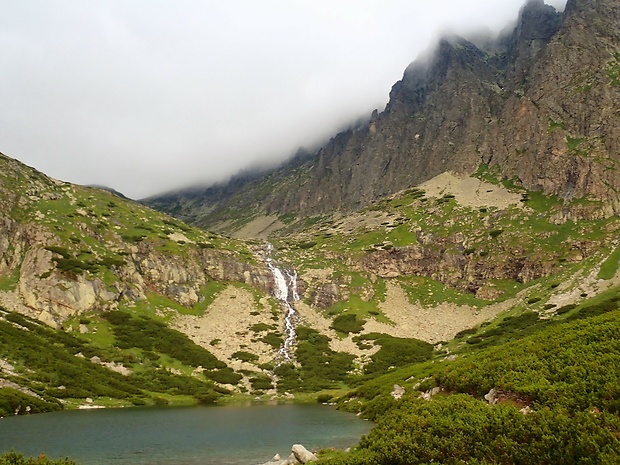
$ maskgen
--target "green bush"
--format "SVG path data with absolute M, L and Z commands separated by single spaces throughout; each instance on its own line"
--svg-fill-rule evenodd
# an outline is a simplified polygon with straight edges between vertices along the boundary
M 244 362 L 253 362 L 258 360 L 259 358 L 258 356 L 252 353 L 245 351 L 238 351 L 232 354 L 233 359 L 234 358 L 240 360 Z
M 355 336 L 354 342 L 369 341 L 371 340 L 380 346 L 380 350 L 375 353 L 371 356 L 371 362 L 366 365 L 364 369 L 365 374 L 378 374 L 386 372 L 391 368 L 400 367 L 411 364 L 425 361 L 431 358 L 433 351 L 433 345 L 426 342 L 411 338 L 400 338 L 378 333 L 372 333 L 362 336 Z
M 11 388 L 0 388 L 0 418 L 5 416 L 16 415 L 22 415 L 30 413 L 41 413 L 62 410 L 62 405 L 58 402 L 52 402 L 39 399 Z
M 358 320 L 356 315 L 351 313 L 352 314 L 346 314 L 340 315 L 335 318 L 329 327 L 340 333 L 348 334 L 351 333 L 358 333 L 362 331 L 363 327 L 366 322 L 365 320 Z
M 220 361 L 206 349 L 196 344 L 184 334 L 169 327 L 162 323 L 145 316 L 135 317 L 126 312 L 118 311 L 112 311 L 101 314 L 105 319 L 112 324 L 112 328 L 119 347 L 126 349 L 137 347 L 147 351 L 156 351 L 174 358 L 187 365 L 196 367 L 201 366 L 206 369 L 217 369 L 227 367 L 224 363 Z
M 595 415 L 584 412 L 571 416 L 561 411 L 545 410 L 524 415 L 512 406 L 502 405 L 491 408 L 483 401 L 476 400 L 466 395 L 453 395 L 445 397 L 437 397 L 430 401 L 412 399 L 393 404 L 389 411 L 377 421 L 375 428 L 361 440 L 359 446 L 350 453 L 318 462 L 332 465 L 350 464 L 399 465 L 438 463 L 459 465 L 472 464 L 496 464 L 551 465 L 583 463 L 617 463 L 620 458 L 620 443 L 614 436 L 620 425 L 620 421 L 617 417 L 606 414 Z
M 99 261 L 99 264 L 105 267 L 109 268 L 116 267 L 120 267 L 125 265 L 125 260 L 118 258 L 110 257 L 106 257 Z
M 42 453 L 36 460 L 32 457 L 26 458 L 20 453 L 10 452 L 0 456 L 0 465 L 76 465 L 76 463 L 68 458 L 53 460 L 48 460 Z
M 267 331 L 274 328 L 274 326 L 273 325 L 269 325 L 265 323 L 259 323 L 252 325 L 250 328 L 253 332 L 257 333 L 265 331 Z
M 283 364 L 274 369 L 274 373 L 279 377 L 277 387 L 279 392 L 296 390 L 307 392 L 314 392 L 335 387 L 338 383 L 347 379 L 349 372 L 353 367 L 354 356 L 346 353 L 335 352 L 329 346 L 330 339 L 317 331 L 306 327 L 297 327 L 297 334 L 298 341 L 295 356 L 300 366 L 296 367 L 291 364 Z
M 271 332 L 266 335 L 260 339 L 263 342 L 269 345 L 275 349 L 277 349 L 283 345 L 284 341 L 283 337 L 274 332 Z
M 62 272 L 66 272 L 71 273 L 80 274 L 86 271 L 90 272 L 95 273 L 99 270 L 99 266 L 97 263 L 90 261 L 83 261 L 79 259 L 75 258 L 53 258 L 56 264 L 56 268 Z
M 71 257 L 71 253 L 66 248 L 57 246 L 46 246 L 45 249 L 54 253 L 61 255 L 62 258 L 67 259 Z
M 84 358 L 74 356 L 79 353 L 86 354 L 91 353 L 91 349 L 83 342 L 70 334 L 56 330 L 17 313 L 6 313 L 0 323 L 0 357 L 14 360 L 17 364 L 29 368 L 29 379 L 43 384 L 42 393 L 47 396 L 78 397 L 93 397 L 109 395 L 119 398 L 124 398 L 141 393 L 140 389 L 132 384 L 132 377 L 125 377 L 102 366 L 95 364 Z M 28 328 L 26 332 L 22 328 Z
M 520 315 L 507 317 L 496 326 L 481 333 L 477 336 L 471 337 L 465 341 L 469 345 L 479 348 L 502 344 L 511 340 L 533 334 L 545 327 L 556 324 L 553 320 L 541 320 L 536 312 L 528 311 Z
M 274 388 L 271 378 L 266 375 L 261 374 L 256 376 L 249 379 L 253 390 L 269 390 Z
M 205 371 L 205 375 L 210 379 L 221 384 L 229 384 L 234 385 L 238 384 L 242 377 L 240 374 L 236 373 L 230 368 L 224 368 L 217 370 L 209 371 Z

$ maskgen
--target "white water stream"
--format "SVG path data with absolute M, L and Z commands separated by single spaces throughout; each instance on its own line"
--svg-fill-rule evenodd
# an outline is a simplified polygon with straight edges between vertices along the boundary
M 267 253 L 265 261 L 274 278 L 275 285 L 274 290 L 274 296 L 278 299 L 285 310 L 285 339 L 283 345 L 279 350 L 279 354 L 287 361 L 292 361 L 292 349 L 296 339 L 295 322 L 299 317 L 292 304 L 293 301 L 300 300 L 296 290 L 297 284 L 297 275 L 296 271 L 282 270 L 274 264 L 271 255 L 273 248 L 271 244 L 268 244 Z

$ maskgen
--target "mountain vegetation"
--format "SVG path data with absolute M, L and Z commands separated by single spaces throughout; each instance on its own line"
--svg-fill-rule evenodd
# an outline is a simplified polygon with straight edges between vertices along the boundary
M 538 0 L 529 0 L 514 27 L 491 41 L 446 37 L 426 57 L 411 64 L 393 88 L 385 111 L 373 113 L 368 121 L 337 135 L 315 154 L 303 153 L 273 172 L 238 177 L 227 185 L 163 195 L 138 204 L 102 189 L 72 185 L 52 178 L 0 154 L 0 416 L 45 412 L 68 408 L 229 402 L 238 399 L 297 399 L 330 402 L 374 421 L 377 426 L 350 452 L 322 451 L 319 462 L 329 464 L 517 464 L 620 463 L 620 347 L 616 341 L 620 322 L 620 267 L 618 75 L 620 9 L 614 0 L 570 0 L 562 14 Z M 36 463 L 13 452 L 0 457 L 0 463 Z M 287 297 L 282 298 L 276 268 L 287 283 Z

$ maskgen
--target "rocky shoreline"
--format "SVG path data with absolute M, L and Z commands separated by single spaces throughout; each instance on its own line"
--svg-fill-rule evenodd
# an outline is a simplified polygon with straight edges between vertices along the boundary
M 317 461 L 318 457 L 313 453 L 307 450 L 303 445 L 299 444 L 294 444 L 291 449 L 291 454 L 284 460 L 277 454 L 269 461 L 260 465 L 294 465 L 305 464 L 311 462 Z

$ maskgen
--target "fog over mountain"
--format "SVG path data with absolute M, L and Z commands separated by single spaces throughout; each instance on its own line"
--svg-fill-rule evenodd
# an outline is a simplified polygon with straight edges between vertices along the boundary
M 4 72 L 0 76 L 0 150 L 57 178 L 83 184 L 107 185 L 137 199 L 183 186 L 221 181 L 242 169 L 273 164 L 293 154 L 299 146 L 316 145 L 355 120 L 385 106 L 391 86 L 400 78 L 407 64 L 444 32 L 469 33 L 482 30 L 494 35 L 514 19 L 525 0 L 439 0 L 434 2 L 386 1 L 238 1 L 224 2 L 184 0 L 172 3 L 110 0 L 95 2 L 72 0 L 51 3 L 40 0 L 0 1 L 0 63 Z M 565 0 L 546 1 L 557 8 L 563 8 Z

